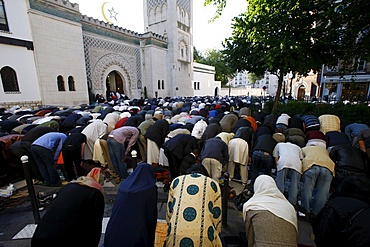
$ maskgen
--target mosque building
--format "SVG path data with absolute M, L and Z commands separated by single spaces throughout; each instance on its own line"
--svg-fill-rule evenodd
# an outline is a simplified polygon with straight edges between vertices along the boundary
M 79 5 L 71 0 L 0 0 L 0 105 L 7 108 L 16 105 L 34 108 L 41 105 L 66 106 L 94 103 L 98 94 L 106 98 L 110 92 L 118 92 L 130 98 L 151 98 L 184 96 L 267 95 L 274 96 L 276 92 L 276 84 L 268 74 L 259 85 L 238 87 L 221 88 L 221 82 L 215 80 L 215 67 L 193 62 L 193 0 L 144 0 L 144 33 L 138 33 L 113 24 L 108 18 L 100 20 L 87 16 L 80 12 Z M 282 95 L 290 95 L 299 100 L 307 100 L 318 97 L 330 102 L 339 100 L 362 101 L 370 99 L 370 67 L 368 62 L 362 61 L 356 75 L 341 76 L 324 66 L 320 76 L 313 74 L 306 77 L 297 77 L 293 80 L 288 76 L 284 83 Z M 113 9 L 108 9 L 110 19 L 116 14 Z
M 52 105 L 66 106 L 93 103 L 97 94 L 102 94 L 105 98 L 109 92 L 118 92 L 132 98 L 141 98 L 214 95 L 219 93 L 221 84 L 214 81 L 215 67 L 193 63 L 193 40 L 192 33 L 193 17 L 193 0 L 148 0 L 144 1 L 144 17 L 145 33 L 141 34 L 82 14 L 79 9 L 79 5 L 68 0 L 0 0 L 0 85 L 0 104 L 4 106 L 20 105 L 25 106 Z

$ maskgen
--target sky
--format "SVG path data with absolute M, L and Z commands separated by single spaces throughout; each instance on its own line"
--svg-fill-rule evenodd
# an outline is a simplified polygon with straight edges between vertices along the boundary
M 215 6 L 203 6 L 204 0 L 193 0 L 193 10 L 194 14 L 193 23 L 193 43 L 196 49 L 203 52 L 207 49 L 222 49 L 222 41 L 232 35 L 231 21 L 233 17 L 238 15 L 246 10 L 247 5 L 246 0 L 228 0 L 227 5 L 221 17 L 213 22 L 209 23 L 209 20 L 215 15 Z M 70 2 L 79 4 L 79 9 L 82 14 L 104 21 L 107 19 L 115 25 L 140 33 L 144 33 L 143 0 L 69 0 Z M 105 19 L 102 13 L 102 7 L 104 3 L 105 9 L 114 9 L 113 13 L 109 12 L 105 12 Z

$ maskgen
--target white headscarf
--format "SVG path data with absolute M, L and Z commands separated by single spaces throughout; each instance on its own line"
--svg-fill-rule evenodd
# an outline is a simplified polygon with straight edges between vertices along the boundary
M 247 211 L 252 210 L 267 210 L 272 213 L 278 217 L 283 219 L 293 224 L 298 232 L 297 219 L 296 212 L 294 208 L 291 204 L 279 190 L 273 178 L 267 175 L 261 175 L 256 178 L 254 185 L 254 194 L 243 206 L 243 217 L 245 222 L 246 216 Z

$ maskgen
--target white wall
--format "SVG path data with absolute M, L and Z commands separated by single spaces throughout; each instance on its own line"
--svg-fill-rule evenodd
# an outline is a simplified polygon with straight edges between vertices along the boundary
M 18 93 L 5 93 L 2 85 L 1 76 L 0 79 L 1 83 L 0 92 L 0 102 L 10 102 L 33 101 L 40 101 L 41 99 L 40 94 L 38 88 L 38 84 L 36 70 L 34 60 L 33 51 L 28 50 L 24 47 L 20 47 L 5 45 L 0 45 L 0 69 L 5 66 L 11 67 L 16 73 L 17 78 L 20 92 Z
M 0 76 L 0 103 L 14 102 L 17 103 L 24 101 L 30 101 L 41 102 L 41 97 L 38 88 L 38 81 L 35 64 L 34 55 L 34 51 L 29 50 L 25 47 L 5 44 L 0 44 L 0 69 L 5 66 L 11 67 L 16 73 L 20 93 L 4 93 L 1 78 Z M 27 12 L 27 7 L 26 0 L 5 0 L 4 3 L 7 16 L 7 20 L 9 25 L 9 32 L 0 32 L 0 36 L 22 40 L 32 41 Z
M 215 68 L 214 66 L 210 66 L 203 64 L 197 63 L 193 63 L 193 73 L 194 77 L 193 82 L 191 87 L 194 89 L 194 82 L 200 82 L 199 90 L 197 89 L 194 90 L 194 96 L 214 96 L 216 87 L 221 87 L 221 83 L 216 83 L 215 80 Z
M 8 22 L 9 29 L 9 33 L 4 32 L 0 32 L 1 36 L 27 40 L 31 41 L 32 37 L 28 17 L 27 13 L 28 5 L 28 0 L 4 0 L 4 4 Z
M 76 105 L 88 102 L 87 84 L 83 45 L 81 24 L 70 21 L 33 10 L 30 10 L 30 20 L 32 32 L 34 38 L 36 61 L 40 85 L 42 85 L 40 89 L 44 104 L 53 105 Z M 58 91 L 57 82 L 58 75 L 62 75 L 64 79 L 66 91 Z M 76 91 L 68 91 L 68 77 L 73 75 Z
M 147 89 L 147 96 L 151 98 L 155 97 L 155 92 L 158 92 L 158 97 L 163 97 L 170 96 L 170 84 L 169 77 L 167 74 L 167 69 L 168 67 L 166 59 L 167 51 L 166 49 L 151 45 L 149 45 L 142 48 L 142 57 L 143 61 L 142 66 L 142 87 L 141 91 L 144 92 L 144 85 Z M 164 80 L 164 90 L 161 88 L 159 91 L 157 84 L 158 80 Z

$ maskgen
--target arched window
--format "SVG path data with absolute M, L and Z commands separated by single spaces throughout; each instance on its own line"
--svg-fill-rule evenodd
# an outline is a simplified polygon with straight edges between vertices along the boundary
M 69 76 L 68 79 L 68 83 L 69 91 L 76 91 L 75 86 L 75 82 L 73 76 Z
M 159 91 L 161 88 L 161 83 L 159 79 L 158 81 L 158 85 L 157 86 Z
M 19 88 L 17 79 L 16 72 L 11 68 L 7 66 L 5 67 L 4 67 L 0 70 L 1 78 L 3 86 L 4 92 L 19 92 Z
M 6 31 L 10 31 L 9 30 L 6 14 L 5 10 L 4 1 L 2 0 L 0 0 L 0 30 Z
M 65 91 L 65 87 L 64 80 L 63 76 L 59 75 L 57 78 L 57 81 L 58 91 Z
M 188 59 L 188 53 L 187 46 L 184 40 L 182 40 L 181 42 L 180 40 L 179 47 L 179 53 L 180 59 L 187 61 Z
M 162 80 L 162 89 L 164 89 L 164 80 Z

